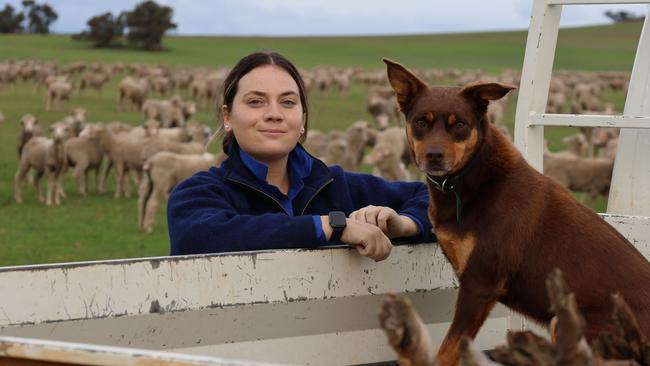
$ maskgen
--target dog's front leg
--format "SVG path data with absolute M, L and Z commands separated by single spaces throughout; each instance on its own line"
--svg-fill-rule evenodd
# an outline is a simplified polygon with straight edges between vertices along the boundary
M 437 355 L 440 365 L 444 366 L 457 364 L 458 358 L 458 354 L 461 341 L 464 337 L 474 338 L 500 296 L 504 293 L 503 282 L 499 285 L 488 285 L 484 283 L 476 283 L 476 278 L 462 280 L 461 282 L 454 317 L 451 325 L 445 338 L 442 343 Z

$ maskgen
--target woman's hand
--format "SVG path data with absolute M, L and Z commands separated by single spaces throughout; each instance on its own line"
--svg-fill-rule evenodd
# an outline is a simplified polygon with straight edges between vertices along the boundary
M 388 257 L 392 249 L 392 244 L 389 238 L 376 226 L 366 223 L 352 220 L 348 218 L 346 227 L 341 237 L 341 241 L 354 246 L 361 255 L 371 258 L 376 261 L 382 261 Z
M 346 227 L 343 232 L 340 240 L 345 243 L 354 246 L 357 251 L 362 255 L 370 258 L 376 261 L 380 261 L 386 259 L 389 255 L 392 249 L 392 244 L 389 238 L 376 226 L 368 223 L 357 221 L 347 218 L 346 221 Z M 332 233 L 332 229 L 329 224 L 329 220 L 328 216 L 321 216 L 321 223 L 326 237 L 329 241 Z
M 400 215 L 390 207 L 378 206 L 369 205 L 351 213 L 348 218 L 355 221 L 367 223 L 378 227 L 388 238 L 407 237 L 417 235 L 420 229 L 418 225 L 409 217 Z

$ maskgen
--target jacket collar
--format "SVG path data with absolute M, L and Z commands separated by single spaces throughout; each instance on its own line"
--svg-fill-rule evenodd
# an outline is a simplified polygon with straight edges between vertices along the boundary
M 311 159 L 311 169 L 303 179 L 304 186 L 300 192 L 293 200 L 294 212 L 295 215 L 302 214 L 306 206 L 317 193 L 325 186 L 333 180 L 331 170 L 322 161 L 314 157 L 310 154 L 298 143 L 295 148 L 300 150 L 299 154 L 305 159 Z M 224 161 L 222 166 L 225 168 L 224 179 L 227 181 L 234 181 L 261 192 L 267 193 L 256 175 L 248 168 L 242 159 L 240 152 L 241 151 L 235 139 L 232 139 L 228 152 L 228 158 Z

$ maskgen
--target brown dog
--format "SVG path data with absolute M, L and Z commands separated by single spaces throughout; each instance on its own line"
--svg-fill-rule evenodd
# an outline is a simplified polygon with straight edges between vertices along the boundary
M 477 82 L 461 87 L 430 87 L 398 63 L 386 60 L 389 82 L 396 93 L 399 105 L 406 118 L 406 131 L 413 160 L 427 176 L 430 197 L 429 216 L 439 243 L 459 279 L 460 286 L 453 321 L 438 352 L 438 359 L 442 365 L 454 364 L 457 360 L 459 345 L 463 337 L 474 338 L 490 311 L 497 301 L 545 325 L 552 319 L 544 282 L 549 272 L 556 267 L 563 271 L 568 285 L 575 293 L 579 308 L 587 322 L 586 337 L 591 340 L 601 331 L 609 328 L 611 306 L 607 300 L 612 292 L 621 293 L 637 317 L 640 327 L 646 336 L 650 336 L 650 263 L 618 232 L 590 209 L 577 202 L 568 191 L 553 180 L 542 175 L 528 164 L 516 148 L 486 117 L 488 102 L 501 98 L 516 87 L 494 82 Z M 424 364 L 413 353 L 416 348 L 408 339 L 424 339 L 420 334 L 408 334 L 404 339 L 391 343 L 401 356 L 414 364 Z

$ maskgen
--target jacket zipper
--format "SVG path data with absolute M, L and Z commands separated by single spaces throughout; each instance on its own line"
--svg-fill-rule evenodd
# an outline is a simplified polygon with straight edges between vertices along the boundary
M 274 197 L 265 192 L 250 185 L 241 181 L 230 178 L 225 179 L 231 181 L 253 190 L 269 198 L 277 204 L 282 210 L 285 214 L 289 215 L 289 214 L 279 201 Z M 327 181 L 313 194 L 304 207 L 300 215 L 304 215 L 305 212 L 309 205 L 318 194 L 327 186 L 334 180 L 331 178 Z
M 328 185 L 333 181 L 333 178 L 331 178 L 326 182 L 313 194 L 304 207 L 301 213 L 301 215 L 305 215 L 304 214 L 309 205 L 316 196 Z
M 282 210 L 288 217 L 290 215 L 289 214 L 282 204 L 274 197 L 261 190 L 254 187 L 238 180 L 233 179 L 231 178 L 227 178 L 227 180 L 237 183 L 243 186 L 251 189 L 269 198 L 275 202 Z

